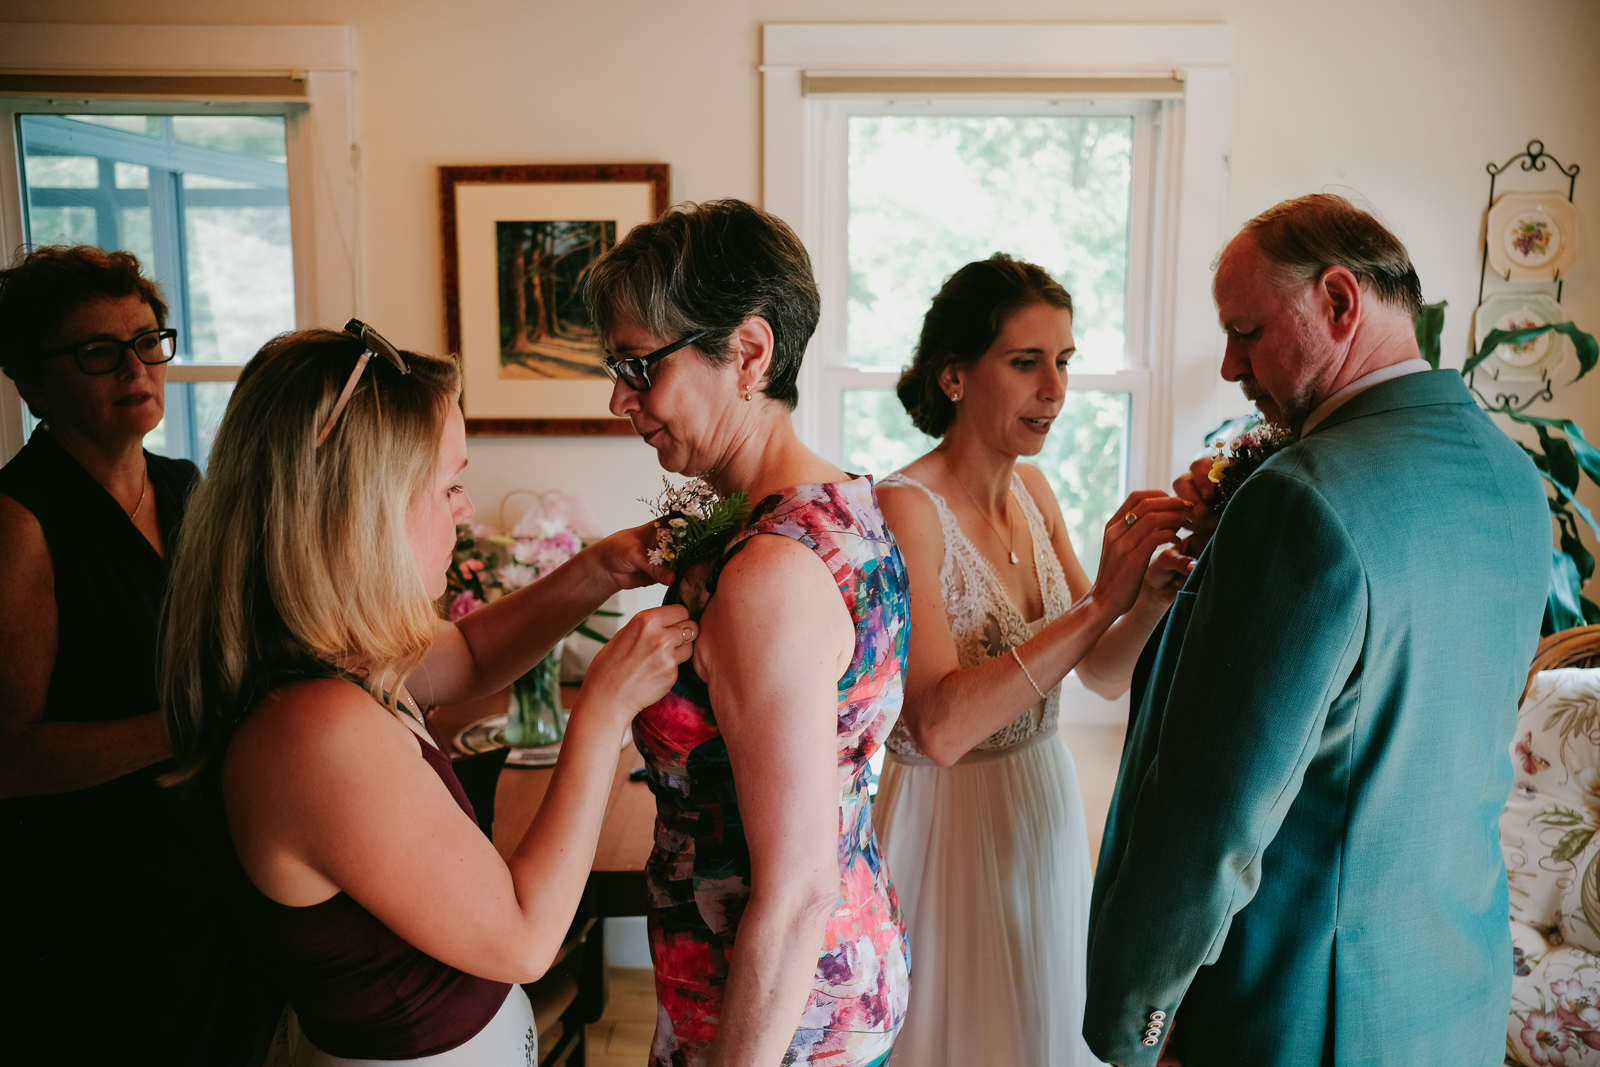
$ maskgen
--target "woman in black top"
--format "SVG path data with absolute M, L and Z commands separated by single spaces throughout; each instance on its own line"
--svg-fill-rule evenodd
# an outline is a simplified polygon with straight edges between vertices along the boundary
M 0 737 L 0 915 L 9 930 L 0 1017 L 9 1053 L 38 1049 L 29 1062 L 102 1062 L 159 1054 L 162 1063 L 240 1063 L 277 1016 L 269 998 L 246 975 L 177 794 L 156 784 L 171 754 L 157 712 L 155 674 L 158 616 L 167 581 L 168 553 L 199 473 L 193 464 L 147 453 L 141 441 L 163 418 L 165 365 L 175 352 L 175 331 L 164 329 L 167 307 L 132 255 L 86 247 L 40 247 L 0 274 L 0 364 L 42 425 L 0 474 Z

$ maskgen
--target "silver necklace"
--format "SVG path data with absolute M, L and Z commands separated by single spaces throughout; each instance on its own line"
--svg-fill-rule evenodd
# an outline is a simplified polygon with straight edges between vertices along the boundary
M 962 489 L 964 494 L 980 516 L 996 534 L 997 538 L 1006 541 L 1008 548 L 1009 562 L 1014 565 L 1019 564 L 1020 560 L 1014 549 L 1014 518 L 1007 508 L 1008 536 L 1002 538 L 999 529 L 977 503 L 950 464 L 947 456 L 941 452 L 941 459 L 950 475 Z M 1008 487 L 1007 496 L 1011 495 Z

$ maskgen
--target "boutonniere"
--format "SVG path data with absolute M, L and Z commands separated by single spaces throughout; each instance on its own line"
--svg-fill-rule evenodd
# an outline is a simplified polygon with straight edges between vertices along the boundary
M 1267 423 L 1259 423 L 1230 440 L 1215 442 L 1216 452 L 1208 478 L 1217 486 L 1216 496 L 1211 506 L 1213 512 L 1220 516 L 1227 504 L 1247 478 L 1269 458 L 1298 439 L 1292 431 Z
M 664 491 L 655 499 L 641 498 L 655 513 L 656 547 L 648 553 L 651 564 L 668 567 L 677 579 L 682 579 L 688 568 L 694 563 L 714 557 L 744 525 L 750 513 L 748 495 L 742 492 L 722 498 L 704 480 L 696 478 L 676 488 L 664 478 Z

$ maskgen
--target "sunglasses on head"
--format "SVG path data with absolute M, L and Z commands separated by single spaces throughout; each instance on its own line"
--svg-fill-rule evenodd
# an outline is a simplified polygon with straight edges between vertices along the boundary
M 324 442 L 334 427 L 348 402 L 366 366 L 373 355 L 378 355 L 393 366 L 402 374 L 409 374 L 409 368 L 399 351 L 372 328 L 358 319 L 352 318 L 344 325 L 344 331 L 360 340 L 364 348 L 318 436 L 316 442 L 318 448 Z

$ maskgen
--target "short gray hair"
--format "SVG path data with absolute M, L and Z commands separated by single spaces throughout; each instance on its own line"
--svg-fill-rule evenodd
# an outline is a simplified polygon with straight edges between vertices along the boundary
M 752 317 L 761 316 L 773 330 L 775 351 L 762 394 L 793 409 L 799 399 L 796 381 L 805 350 L 820 317 L 820 298 L 805 247 L 786 222 L 742 200 L 726 199 L 678 205 L 654 221 L 636 227 L 590 267 L 582 286 L 583 297 L 603 337 L 608 337 L 618 317 L 629 319 L 660 339 L 671 340 L 697 333 L 704 335 L 695 345 L 710 363 L 720 365 L 731 359 L 729 342 L 736 328 Z
M 1278 204 L 1246 223 L 1241 233 L 1250 235 L 1265 259 L 1275 266 L 1281 282 L 1295 287 L 1313 284 L 1332 265 L 1345 267 L 1384 302 L 1406 312 L 1413 320 L 1420 314 L 1423 302 L 1419 277 L 1402 242 L 1372 216 L 1336 194 L 1312 194 Z

